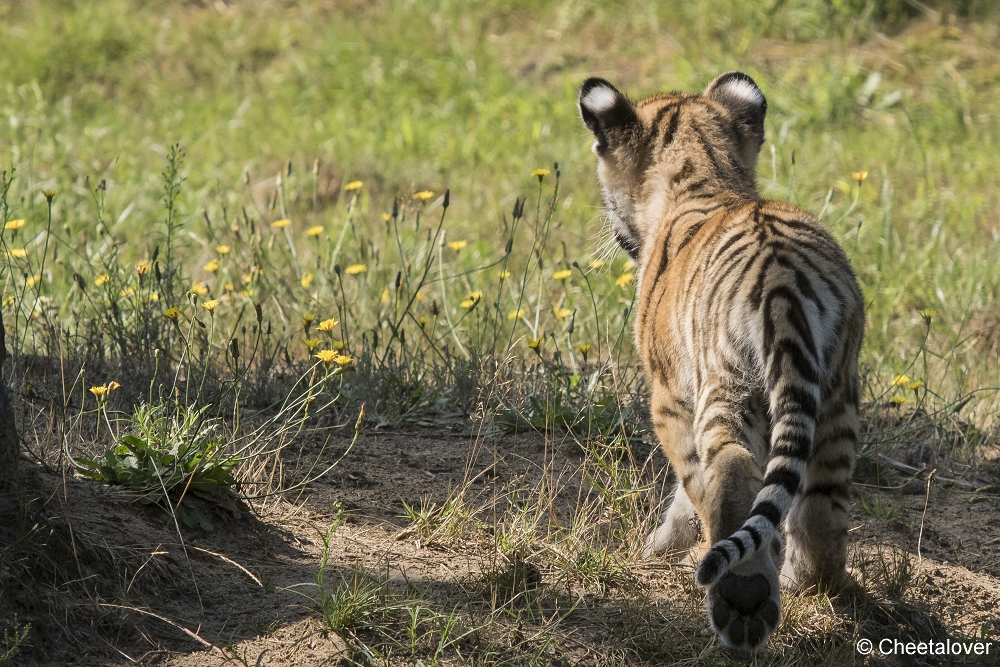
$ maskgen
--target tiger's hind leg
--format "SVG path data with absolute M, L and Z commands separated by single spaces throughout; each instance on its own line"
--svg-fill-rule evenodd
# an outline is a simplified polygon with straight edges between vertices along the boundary
M 696 510 L 686 492 L 682 483 L 678 481 L 674 492 L 674 496 L 670 506 L 665 514 L 662 523 L 647 538 L 644 552 L 645 556 L 665 554 L 672 555 L 680 555 L 689 550 L 697 544 L 700 532 Z
M 699 460 L 695 447 L 693 432 L 693 415 L 671 388 L 665 385 L 655 384 L 651 404 L 652 422 L 663 452 L 670 462 L 678 479 L 672 502 L 659 526 L 647 537 L 644 552 L 646 556 L 677 553 L 691 548 L 697 544 L 699 533 L 696 509 L 691 500 L 691 493 L 699 496 L 703 493 Z
M 782 570 L 782 584 L 791 589 L 803 592 L 837 593 L 852 582 L 846 568 L 849 521 L 850 481 L 857 447 L 859 423 L 856 404 L 849 400 L 852 392 L 835 391 L 825 401 L 819 417 L 812 453 L 798 493 L 789 510 L 785 524 L 786 546 L 785 560 Z

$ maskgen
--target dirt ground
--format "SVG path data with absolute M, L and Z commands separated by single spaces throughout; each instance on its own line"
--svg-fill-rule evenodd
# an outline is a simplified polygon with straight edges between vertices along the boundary
M 300 495 L 266 502 L 258 516 L 229 517 L 212 532 L 183 530 L 183 546 L 177 528 L 155 513 L 138 507 L 122 492 L 26 464 L 26 495 L 44 516 L 25 516 L 22 522 L 48 527 L 49 535 L 38 538 L 48 551 L 25 551 L 32 572 L 46 572 L 44 552 L 79 574 L 90 600 L 80 601 L 79 582 L 69 582 L 46 593 L 27 589 L 9 572 L 0 573 L 7 583 L 0 595 L 0 618 L 31 622 L 30 645 L 11 660 L 13 665 L 138 665 L 182 667 L 233 664 L 272 666 L 352 664 L 344 640 L 323 628 L 314 604 L 294 591 L 308 594 L 318 572 L 325 535 L 339 507 L 347 513 L 330 541 L 330 566 L 341 574 L 361 568 L 449 600 L 477 594 L 476 581 L 488 559 L 480 545 L 458 541 L 425 545 L 407 529 L 403 504 L 442 503 L 465 479 L 475 479 L 468 488 L 481 493 L 562 465 L 570 471 L 579 457 L 571 441 L 548 441 L 535 434 L 478 437 L 469 421 L 365 432 L 339 466 Z M 857 485 L 852 537 L 856 574 L 871 579 L 900 577 L 865 565 L 872 554 L 911 555 L 901 594 L 886 607 L 913 634 L 934 637 L 986 637 L 1000 656 L 1000 499 L 986 484 L 1000 485 L 995 467 L 981 466 L 976 471 L 948 470 L 951 479 L 973 480 L 965 486 L 935 482 L 910 481 L 894 471 L 880 471 L 882 486 L 900 486 L 896 491 Z M 622 623 L 628 609 L 618 593 L 591 594 L 563 629 L 565 641 L 548 656 L 554 665 L 607 665 L 608 627 Z M 690 568 L 650 560 L 630 570 L 650 605 L 691 604 L 696 634 L 707 637 L 707 625 L 697 615 L 700 593 L 689 584 Z M 859 664 L 910 665 L 959 663 L 919 657 L 866 658 L 844 649 Z M 798 636 L 793 614 L 788 611 L 776 638 Z M 76 590 L 73 604 L 53 605 L 51 595 Z M 831 607 L 827 624 L 849 627 L 842 612 Z M 325 452 L 329 460 L 345 451 L 346 439 Z M 862 509 L 861 499 L 879 508 L 880 519 Z M 847 643 L 865 635 L 863 627 L 843 635 Z M 315 454 L 311 444 L 294 456 Z M 627 663 L 657 664 L 630 658 Z

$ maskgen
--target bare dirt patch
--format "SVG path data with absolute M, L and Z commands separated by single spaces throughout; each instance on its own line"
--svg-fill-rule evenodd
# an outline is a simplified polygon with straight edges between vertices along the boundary
M 174 526 L 114 489 L 29 468 L 24 494 L 34 509 L 7 533 L 22 536 L 4 549 L 21 551 L 17 572 L 4 572 L 3 618 L 31 624 L 30 644 L 12 664 L 131 664 L 188 666 L 234 664 L 289 665 L 527 663 L 564 665 L 663 664 L 703 654 L 708 664 L 739 664 L 739 659 L 716 647 L 702 615 L 702 597 L 686 566 L 624 558 L 587 570 L 579 561 L 567 565 L 554 554 L 563 544 L 550 537 L 526 547 L 521 562 L 498 550 L 497 535 L 509 530 L 508 506 L 494 500 L 495 515 L 481 511 L 463 532 L 436 536 L 400 517 L 410 508 L 441 507 L 462 487 L 471 506 L 509 495 L 510 488 L 534 489 L 544 479 L 561 479 L 563 504 L 553 502 L 551 514 L 567 523 L 588 483 L 576 476 L 585 457 L 574 439 L 548 440 L 533 434 L 480 438 L 467 421 L 366 432 L 338 468 L 297 497 L 265 504 L 261 515 L 223 521 L 213 532 L 183 530 L 183 547 Z M 855 570 L 867 592 L 854 600 L 786 595 L 779 634 L 758 657 L 760 664 L 847 664 L 860 660 L 853 643 L 874 633 L 920 639 L 996 636 L 1000 623 L 1000 547 L 997 496 L 932 483 L 929 498 L 924 483 L 910 483 L 892 470 L 884 472 L 882 491 L 859 485 L 853 534 Z M 327 536 L 326 588 L 371 585 L 386 598 L 379 618 L 340 633 L 332 631 L 313 595 Z M 963 664 L 931 658 L 874 656 L 853 664 L 892 665 Z M 420 620 L 422 614 L 450 615 L 455 626 L 441 639 L 442 625 Z M 419 616 L 412 642 L 406 644 L 406 613 Z M 573 552 L 580 559 L 602 553 L 595 541 Z M 862 509 L 861 497 L 868 507 L 894 508 L 879 518 Z M 342 525 L 328 533 L 339 513 Z M 436 658 L 435 641 L 446 647 Z

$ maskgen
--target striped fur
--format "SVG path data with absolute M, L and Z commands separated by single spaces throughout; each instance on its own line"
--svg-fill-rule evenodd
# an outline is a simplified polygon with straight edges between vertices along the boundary
M 651 552 L 691 549 L 697 537 L 689 527 L 696 514 L 711 545 L 696 569 L 696 581 L 709 589 L 709 619 L 725 643 L 750 650 L 763 643 L 777 624 L 777 569 L 781 566 L 784 523 L 784 579 L 801 587 L 844 583 L 851 471 L 857 442 L 859 390 L 857 362 L 864 326 L 863 301 L 852 269 L 839 244 L 806 212 L 787 203 L 761 200 L 756 189 L 756 159 L 764 137 L 765 96 L 749 76 L 734 71 L 716 78 L 702 94 L 659 94 L 634 103 L 603 79 L 587 79 L 579 94 L 580 115 L 593 134 L 599 177 L 614 237 L 638 264 L 640 281 L 635 335 L 650 383 L 653 425 L 680 482 L 665 522 L 650 539 Z

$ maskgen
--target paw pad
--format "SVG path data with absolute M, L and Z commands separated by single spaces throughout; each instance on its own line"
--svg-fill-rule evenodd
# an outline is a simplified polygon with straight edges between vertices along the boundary
M 727 574 L 709 591 L 709 606 L 712 625 L 724 643 L 734 648 L 751 651 L 764 643 L 778 625 L 780 614 L 777 588 L 762 574 L 747 576 Z

